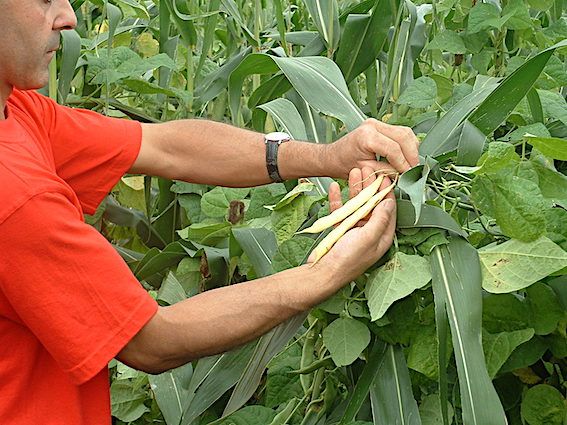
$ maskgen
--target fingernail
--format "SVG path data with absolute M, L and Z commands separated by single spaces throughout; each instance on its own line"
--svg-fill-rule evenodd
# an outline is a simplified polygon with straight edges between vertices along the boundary
M 386 199 L 381 203 L 383 208 L 387 211 L 385 212 L 393 212 L 395 205 L 395 201 L 391 199 Z

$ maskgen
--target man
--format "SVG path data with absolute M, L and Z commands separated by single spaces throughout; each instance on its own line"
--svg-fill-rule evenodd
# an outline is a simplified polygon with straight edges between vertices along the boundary
M 312 267 L 302 266 L 262 279 L 206 292 L 170 307 L 161 307 L 145 292 L 107 241 L 83 220 L 83 212 L 92 213 L 124 172 L 143 173 L 194 182 L 228 186 L 249 186 L 270 183 L 263 135 L 213 122 L 188 120 L 156 125 L 142 125 L 131 121 L 105 118 L 94 113 L 62 107 L 32 91 L 48 83 L 47 66 L 58 48 L 60 31 L 74 27 L 77 21 L 68 0 L 0 0 L 0 213 L 0 424 L 101 424 L 110 422 L 107 362 L 114 357 L 145 372 L 158 373 L 200 357 L 224 351 L 255 338 L 286 319 L 321 302 L 362 273 L 385 253 L 391 244 L 395 226 L 395 203 L 391 196 L 377 207 L 366 224 L 348 232 L 322 260 Z M 376 154 L 386 158 L 400 173 L 417 164 L 417 140 L 410 130 L 370 120 L 344 138 L 327 146 L 291 141 L 281 145 L 276 162 L 282 178 L 324 175 L 349 179 L 353 194 L 359 190 L 361 179 L 388 165 L 375 162 Z M 332 186 L 330 199 L 334 209 L 341 204 L 337 185 Z

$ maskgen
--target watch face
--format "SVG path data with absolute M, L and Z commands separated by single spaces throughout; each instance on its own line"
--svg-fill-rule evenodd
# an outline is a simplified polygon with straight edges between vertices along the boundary
M 287 133 L 283 132 L 273 132 L 266 135 L 264 139 L 277 142 L 282 142 L 290 140 L 291 138 Z

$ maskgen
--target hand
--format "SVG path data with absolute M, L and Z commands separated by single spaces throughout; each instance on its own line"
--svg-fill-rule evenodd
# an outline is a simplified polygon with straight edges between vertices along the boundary
M 359 276 L 386 253 L 393 241 L 396 222 L 396 203 L 394 195 L 391 191 L 386 198 L 375 208 L 367 221 L 359 222 L 358 226 L 348 231 L 318 263 L 321 267 L 333 269 L 333 274 L 342 285 L 351 281 Z M 349 177 L 350 198 L 357 195 L 363 188 L 371 184 L 377 178 L 373 173 L 373 169 L 369 167 L 351 170 Z M 333 183 L 329 190 L 330 210 L 334 211 L 342 206 L 340 190 L 338 183 Z M 379 190 L 384 189 L 391 184 L 390 178 L 385 177 Z M 307 262 L 312 262 L 311 257 Z
M 353 168 L 362 169 L 367 166 L 376 171 L 383 171 L 389 173 L 396 171 L 402 173 L 419 164 L 418 150 L 419 142 L 412 130 L 408 127 L 390 125 L 374 119 L 368 119 L 354 130 L 329 146 L 328 168 L 333 171 L 330 175 L 344 179 Z M 375 160 L 377 155 L 388 160 L 385 162 Z

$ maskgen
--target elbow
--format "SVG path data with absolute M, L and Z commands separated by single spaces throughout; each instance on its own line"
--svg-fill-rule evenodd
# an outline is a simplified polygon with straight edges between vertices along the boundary
M 154 316 L 128 343 L 118 354 L 116 357 L 119 361 L 134 369 L 150 374 L 159 374 L 181 365 L 176 362 L 168 351 L 168 346 L 167 341 L 164 341 L 164 335 L 167 335 L 167 330 L 163 328 L 164 324 L 162 308 L 161 307 Z

